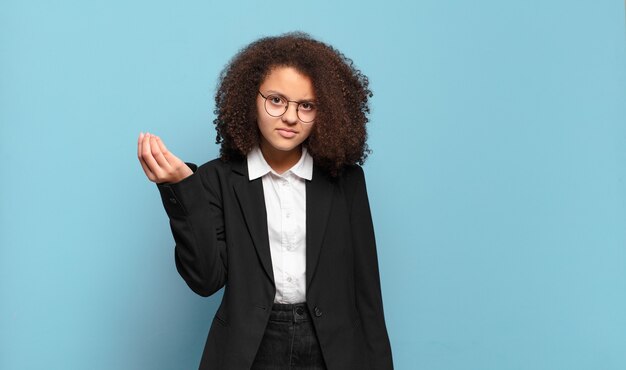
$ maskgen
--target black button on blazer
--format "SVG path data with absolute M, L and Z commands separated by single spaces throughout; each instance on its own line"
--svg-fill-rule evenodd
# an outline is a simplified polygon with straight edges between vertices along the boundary
M 177 270 L 192 290 L 202 296 L 209 296 L 225 286 L 222 302 L 212 322 L 200 364 L 200 369 L 250 369 L 263 336 L 275 295 L 275 288 L 267 227 L 267 219 L 261 178 L 249 181 L 246 159 L 226 162 L 216 159 L 199 166 L 188 163 L 194 174 L 175 184 L 157 184 L 175 241 L 175 261 Z M 392 356 L 383 310 L 375 239 L 363 171 L 360 166 L 349 166 L 339 178 L 332 179 L 314 165 L 312 180 L 306 180 L 306 302 L 310 312 L 328 370 L 365 369 L 393 369 Z

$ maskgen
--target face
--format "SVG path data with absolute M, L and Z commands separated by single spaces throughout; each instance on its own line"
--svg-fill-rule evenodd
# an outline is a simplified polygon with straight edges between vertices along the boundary
M 265 153 L 272 152 L 299 152 L 301 144 L 310 134 L 314 122 L 305 123 L 300 120 L 297 114 L 297 104 L 292 101 L 314 101 L 315 97 L 312 82 L 309 78 L 291 67 L 280 66 L 273 69 L 261 84 L 259 90 L 264 96 L 273 95 L 281 95 L 285 100 L 289 100 L 287 111 L 281 116 L 275 117 L 267 113 L 264 105 L 266 100 L 258 93 L 256 102 L 258 127 L 261 133 L 261 148 Z M 304 116 L 301 108 L 301 116 Z M 308 108 L 307 104 L 303 108 Z

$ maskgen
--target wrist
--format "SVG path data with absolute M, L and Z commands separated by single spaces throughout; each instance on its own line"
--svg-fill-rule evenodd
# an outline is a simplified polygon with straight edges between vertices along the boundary
M 193 173 L 193 171 L 185 164 L 184 164 L 179 168 L 177 179 L 173 182 L 179 182 L 192 175 Z

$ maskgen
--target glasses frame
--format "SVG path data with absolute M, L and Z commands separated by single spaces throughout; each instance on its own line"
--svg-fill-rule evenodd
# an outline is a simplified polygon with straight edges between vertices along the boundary
M 289 107 L 289 103 L 296 103 L 297 105 L 296 110 L 296 114 L 298 118 L 302 123 L 309 124 L 314 122 L 315 118 L 310 121 L 301 120 L 303 119 L 299 116 L 299 111 L 300 105 L 305 103 L 312 104 L 317 107 L 317 104 L 313 101 L 297 101 L 289 100 L 285 97 L 279 94 L 269 94 L 266 96 L 260 91 L 257 92 L 264 98 L 264 109 L 270 116 L 275 117 L 282 117 L 287 111 Z M 287 104 L 283 113 L 279 115 L 274 115 L 270 113 L 267 107 L 267 101 L 270 96 L 275 96 L 275 95 L 279 96 L 283 99 L 287 101 Z

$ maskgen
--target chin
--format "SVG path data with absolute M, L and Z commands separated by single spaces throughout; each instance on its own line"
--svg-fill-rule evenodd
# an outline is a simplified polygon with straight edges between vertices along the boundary
M 300 142 L 267 142 L 268 146 L 275 150 L 285 152 L 290 152 L 299 148 L 302 143 Z
M 273 148 L 280 151 L 289 152 L 298 149 L 300 146 L 300 144 L 296 144 L 298 145 L 275 145 L 277 146 L 272 145 Z

